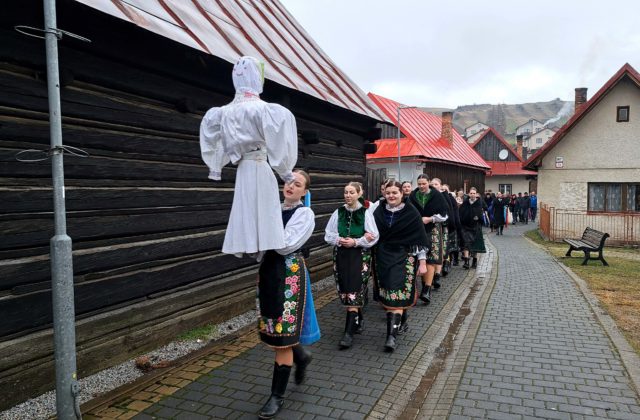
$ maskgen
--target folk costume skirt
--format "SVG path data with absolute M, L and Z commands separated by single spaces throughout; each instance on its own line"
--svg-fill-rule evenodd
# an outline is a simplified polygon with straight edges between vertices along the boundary
M 470 227 L 462 226 L 462 232 L 464 243 L 464 249 L 466 249 L 472 253 L 485 253 L 486 249 L 484 243 L 481 225 L 479 224 L 475 227 Z
M 406 247 L 402 246 L 379 243 L 375 249 L 375 256 L 376 260 L 375 269 L 379 292 L 379 300 L 382 305 L 386 307 L 399 309 L 414 306 L 417 300 L 417 282 L 416 275 L 418 264 L 417 258 Z
M 274 251 L 268 251 L 265 255 L 259 270 L 258 289 L 257 293 L 258 301 L 258 328 L 261 341 L 270 346 L 279 348 L 290 347 L 300 343 L 302 330 L 308 344 L 319 339 L 320 334 L 313 308 L 313 304 L 308 273 L 301 252 L 296 252 L 283 256 Z M 305 329 L 306 317 L 310 318 Z M 309 305 L 313 313 L 308 310 Z
M 443 264 L 443 260 L 446 253 L 446 236 L 443 231 L 443 227 L 441 223 L 434 223 L 434 225 L 430 232 L 426 232 L 431 242 L 428 252 L 426 263 L 428 264 L 437 265 Z
M 355 307 L 362 307 L 366 305 L 368 298 L 368 287 L 371 276 L 371 253 L 369 249 L 357 248 L 334 247 L 333 255 L 334 269 L 334 278 L 336 282 L 337 293 L 341 302 L 344 306 Z

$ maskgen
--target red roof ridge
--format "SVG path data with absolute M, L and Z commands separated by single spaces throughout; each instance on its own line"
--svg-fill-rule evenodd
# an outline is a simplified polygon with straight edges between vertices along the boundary
M 536 167 L 535 162 L 544 157 L 588 112 L 596 106 L 600 101 L 623 77 L 628 76 L 640 88 L 640 73 L 628 63 L 625 63 L 588 101 L 584 103 L 564 125 L 555 133 L 553 137 L 532 155 L 523 165 L 523 167 L 532 169 Z
M 417 108 L 407 108 L 401 115 L 401 125 L 400 130 L 405 137 L 401 144 L 401 154 L 411 152 L 411 156 L 420 155 L 427 159 L 448 162 L 459 165 L 475 167 L 485 170 L 491 168 L 484 160 L 466 141 L 458 132 L 452 129 L 453 144 L 442 138 L 442 118 Z M 371 100 L 388 118 L 397 128 L 397 108 L 406 105 L 370 92 L 368 96 Z M 384 150 L 379 149 L 375 154 L 367 155 L 367 159 L 378 159 L 392 157 L 390 147 L 387 142 L 378 144 L 385 146 Z

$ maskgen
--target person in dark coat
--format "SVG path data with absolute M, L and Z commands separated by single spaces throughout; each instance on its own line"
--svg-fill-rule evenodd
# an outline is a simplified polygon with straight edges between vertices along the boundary
M 529 218 L 529 210 L 531 203 L 528 193 L 529 192 L 525 192 L 524 195 L 520 201 L 520 205 L 521 219 L 526 224 L 528 224 Z
M 459 208 L 464 243 L 463 250 L 463 268 L 469 269 L 469 258 L 473 258 L 471 268 L 476 268 L 477 264 L 477 253 L 482 253 L 486 252 L 482 235 L 482 224 L 483 204 L 482 200 L 478 195 L 476 188 L 472 187 L 469 191 L 469 196 Z
M 427 271 L 426 263 L 428 248 L 428 238 L 424 230 L 421 216 L 413 206 L 402 200 L 401 184 L 396 181 L 390 181 L 385 190 L 386 197 L 374 211 L 373 215 L 379 234 L 378 242 L 374 249 L 376 263 L 375 267 L 379 290 L 379 300 L 387 314 L 387 335 L 385 345 L 385 350 L 392 353 L 396 347 L 396 340 L 398 333 L 405 329 L 407 318 L 407 310 L 417 302 L 417 278 L 422 277 Z
M 509 206 L 512 216 L 512 224 L 514 225 L 517 223 L 519 211 L 519 207 L 517 198 L 516 194 L 512 194 L 510 199 Z
M 424 303 L 429 304 L 431 300 L 431 290 L 432 284 L 435 289 L 440 288 L 439 276 L 436 276 L 436 267 L 443 264 L 445 248 L 442 225 L 448 218 L 448 205 L 443 195 L 440 191 L 429 184 L 429 178 L 427 174 L 420 174 L 417 180 L 418 188 L 411 193 L 407 201 L 420 213 L 428 239 L 427 250 L 427 271 L 422 280 L 422 290 L 419 297 Z
M 505 212 L 505 208 L 508 207 L 508 199 L 504 198 L 501 192 L 498 192 L 496 199 L 494 200 L 493 209 L 493 219 L 496 226 L 496 235 L 503 235 L 503 231 L 506 221 Z
M 452 193 L 451 193 L 447 184 L 442 184 L 442 192 L 447 200 L 449 211 L 449 218 L 445 223 L 447 231 L 447 254 L 444 261 L 441 275 L 446 276 L 450 270 L 455 253 L 457 253 L 459 249 L 459 244 L 457 232 L 459 228 L 459 220 L 458 205 Z

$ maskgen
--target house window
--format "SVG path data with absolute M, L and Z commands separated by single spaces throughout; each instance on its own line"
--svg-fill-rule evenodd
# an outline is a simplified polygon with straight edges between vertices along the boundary
M 630 106 L 618 106 L 617 108 L 617 112 L 616 121 L 619 122 L 629 122 L 629 116 Z
M 536 141 L 537 144 L 542 144 L 542 138 L 537 138 Z
M 498 190 L 503 194 L 507 194 L 511 195 L 512 193 L 512 184 L 499 184 L 499 188 Z
M 640 212 L 640 184 L 612 183 L 588 183 L 588 211 L 599 212 Z

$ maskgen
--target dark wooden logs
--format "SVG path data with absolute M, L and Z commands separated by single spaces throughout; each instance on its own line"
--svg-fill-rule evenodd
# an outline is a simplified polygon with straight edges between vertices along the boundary
M 68 234 L 72 237 L 79 373 L 86 375 L 172 340 L 184 330 L 210 322 L 217 322 L 254 308 L 256 263 L 249 258 L 239 259 L 220 252 L 234 191 L 235 166 L 224 167 L 222 182 L 207 180 L 208 169 L 201 160 L 198 135 L 200 120 L 208 108 L 229 103 L 233 95 L 230 79 L 231 64 L 189 49 L 74 2 L 60 3 L 59 26 L 92 39 L 90 46 L 68 41 L 60 43 L 60 61 L 64 76 L 61 88 L 63 143 L 89 152 L 87 159 L 65 154 L 65 196 Z M 38 1 L 28 0 L 7 4 L 0 19 L 0 170 L 0 386 L 4 390 L 0 410 L 51 388 L 53 375 L 49 241 L 53 233 L 53 204 L 50 161 L 27 163 L 16 161 L 16 154 L 25 149 L 49 150 L 49 131 L 44 48 L 42 41 L 24 37 L 9 28 L 17 24 L 30 24 L 30 12 L 42 9 Z M 331 252 L 322 239 L 329 216 L 342 202 L 342 188 L 350 180 L 362 181 L 364 173 L 363 138 L 376 121 L 267 81 L 263 98 L 288 105 L 296 117 L 299 133 L 306 130 L 318 132 L 318 144 L 299 144 L 298 166 L 309 170 L 312 177 L 312 207 L 316 215 L 316 229 L 308 244 L 312 249 L 309 265 L 313 282 L 332 273 Z

